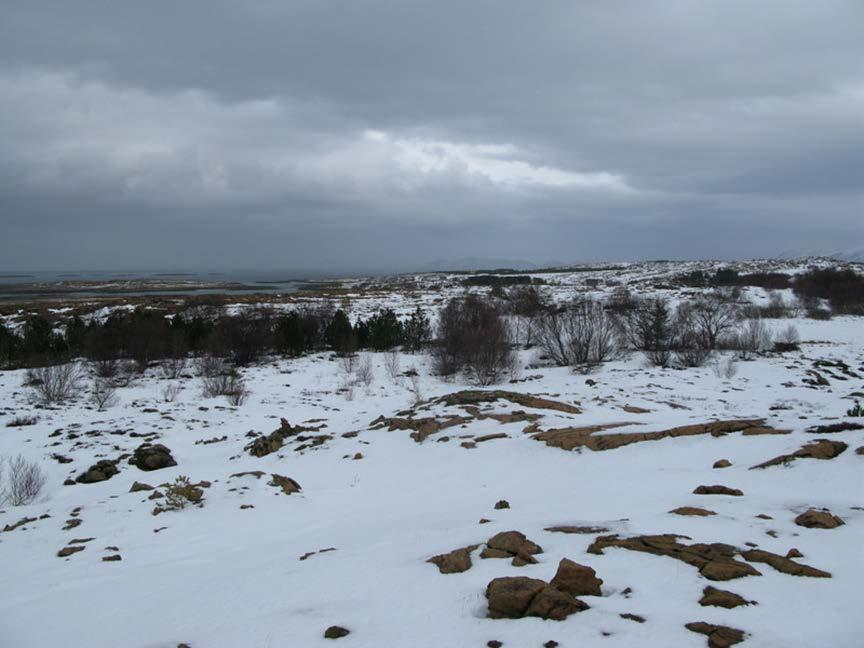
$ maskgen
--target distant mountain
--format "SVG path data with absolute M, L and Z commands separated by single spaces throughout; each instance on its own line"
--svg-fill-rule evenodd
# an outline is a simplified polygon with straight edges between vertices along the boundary
M 778 255 L 780 259 L 797 259 L 811 257 L 825 257 L 843 261 L 864 263 L 864 246 L 840 249 L 820 248 L 789 250 L 783 252 Z

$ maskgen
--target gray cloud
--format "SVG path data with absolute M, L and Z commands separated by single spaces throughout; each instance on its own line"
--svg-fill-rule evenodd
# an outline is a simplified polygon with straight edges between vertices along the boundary
M 208 267 L 387 269 L 464 256 L 566 261 L 635 258 L 746 257 L 786 250 L 861 246 L 864 197 L 864 7 L 853 0 L 743 2 L 475 2 L 229 2 L 219 0 L 131 4 L 95 0 L 84 5 L 44 0 L 11 0 L 0 23 L 0 213 L 4 226 L 0 257 L 3 268 Z

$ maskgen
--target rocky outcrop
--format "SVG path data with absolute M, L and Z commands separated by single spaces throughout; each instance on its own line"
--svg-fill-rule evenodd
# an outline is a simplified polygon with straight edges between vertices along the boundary
M 129 463 L 145 471 L 151 471 L 158 470 L 177 465 L 168 448 L 161 444 L 156 444 L 144 443 L 135 449 Z
M 694 494 L 705 495 L 720 495 L 739 496 L 743 496 L 743 492 L 740 490 L 721 485 L 699 485 L 693 492 Z
M 798 459 L 807 458 L 823 460 L 830 460 L 840 455 L 847 449 L 848 445 L 844 442 L 825 439 L 818 439 L 803 446 L 798 450 L 793 453 L 789 454 L 780 455 L 762 463 L 751 467 L 751 469 L 763 469 L 771 466 L 788 464 Z
M 811 509 L 795 517 L 794 523 L 797 525 L 808 528 L 831 529 L 844 525 L 844 521 L 839 517 L 826 510 L 821 510 Z
M 668 512 L 671 514 L 686 516 L 712 516 L 716 515 L 716 512 L 706 509 L 695 507 L 683 506 L 685 507 L 679 507 Z
M 737 419 L 682 426 L 656 432 L 601 434 L 595 433 L 608 428 L 634 424 L 632 423 L 614 423 L 583 427 L 554 429 L 534 434 L 532 438 L 544 442 L 548 445 L 568 450 L 583 447 L 596 451 L 613 449 L 634 443 L 686 436 L 709 434 L 713 436 L 722 436 L 729 433 L 738 432 L 756 434 L 787 434 L 788 430 L 778 430 L 765 425 L 765 419 Z
M 783 573 L 796 576 L 824 578 L 830 578 L 832 574 L 794 561 L 788 558 L 762 550 L 752 549 L 741 553 L 742 557 L 746 560 L 751 562 L 764 563 Z
M 280 488 L 284 494 L 289 495 L 299 492 L 301 490 L 301 486 L 294 480 L 288 477 L 273 473 L 271 476 L 272 478 L 268 485 Z
M 726 626 L 712 624 L 704 622 L 694 622 L 684 625 L 687 629 L 693 632 L 708 636 L 708 644 L 709 648 L 728 648 L 743 641 L 745 634 L 743 631 Z
M 119 473 L 117 466 L 118 460 L 100 460 L 89 468 L 74 480 L 78 483 L 95 483 L 107 480 Z
M 542 553 L 542 547 L 527 539 L 525 535 L 517 531 L 508 531 L 499 533 L 489 539 L 480 555 L 481 559 L 496 558 L 511 558 L 513 566 L 523 566 L 529 564 L 533 564 L 537 562 L 533 555 Z
M 753 602 L 748 601 L 739 595 L 729 591 L 708 586 L 704 588 L 702 597 L 699 602 L 701 606 L 709 606 L 722 607 L 727 609 L 731 609 L 736 607 L 749 605 Z
M 440 573 L 445 574 L 461 573 L 466 571 L 471 568 L 472 564 L 470 554 L 480 546 L 478 545 L 471 545 L 466 547 L 460 548 L 447 553 L 434 556 L 426 561 L 437 566 Z
M 761 575 L 759 571 L 747 563 L 735 560 L 734 557 L 738 551 L 736 547 L 720 543 L 703 544 L 699 543 L 689 545 L 679 542 L 679 538 L 686 537 L 670 534 L 621 538 L 616 535 L 598 537 L 587 549 L 588 553 L 603 555 L 604 550 L 611 547 L 616 547 L 646 553 L 674 558 L 697 568 L 702 575 L 710 580 L 723 581 L 748 576 Z
M 486 591 L 489 618 L 498 619 L 504 618 L 515 619 L 526 617 L 536 617 L 552 620 L 562 620 L 571 614 L 588 609 L 588 605 L 571 595 L 556 588 L 542 580 L 523 577 L 505 577 L 493 579 L 488 585 Z
M 550 582 L 550 585 L 564 592 L 577 596 L 589 595 L 594 596 L 600 596 L 603 580 L 598 578 L 594 569 L 590 567 L 576 563 L 564 557 L 560 562 L 556 574 Z

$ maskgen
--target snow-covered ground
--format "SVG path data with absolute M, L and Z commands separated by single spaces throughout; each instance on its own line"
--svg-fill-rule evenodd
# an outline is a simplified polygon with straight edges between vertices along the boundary
M 829 321 L 795 320 L 803 342 L 800 351 L 739 362 L 733 378 L 720 378 L 711 366 L 687 370 L 647 368 L 638 354 L 607 364 L 590 375 L 534 365 L 536 352 L 522 351 L 519 381 L 495 387 L 579 407 L 578 414 L 498 400 L 476 404 L 480 412 L 438 402 L 416 408 L 417 388 L 426 402 L 470 387 L 433 377 L 424 355 L 400 355 L 401 370 L 417 369 L 418 379 L 388 375 L 383 354 L 371 354 L 375 374 L 371 384 L 346 390 L 345 369 L 329 353 L 272 362 L 242 370 L 252 396 L 237 409 L 201 395 L 198 378 L 181 379 L 182 391 L 171 404 L 161 398 L 166 381 L 154 369 L 118 391 L 119 404 L 100 412 L 82 400 L 53 410 L 34 406 L 21 371 L 0 372 L 0 426 L 18 416 L 37 416 L 33 426 L 0 427 L 0 456 L 22 455 L 44 467 L 50 477 L 38 502 L 0 512 L 0 529 L 24 518 L 37 518 L 0 535 L 0 646 L 176 647 L 309 647 L 331 645 L 323 630 L 335 624 L 351 630 L 337 645 L 376 648 L 480 647 L 495 639 L 507 647 L 538 647 L 551 640 L 562 647 L 705 646 L 707 638 L 683 627 L 697 620 L 744 630 L 751 646 L 852 648 L 863 645 L 858 625 L 864 577 L 864 455 L 864 430 L 812 435 L 807 427 L 845 420 L 854 392 L 864 392 L 864 327 L 860 318 L 837 317 Z M 618 548 L 585 552 L 598 535 L 634 536 L 664 533 L 689 536 L 681 542 L 756 547 L 784 556 L 794 547 L 804 555 L 797 561 L 831 573 L 831 579 L 784 574 L 763 563 L 753 564 L 762 575 L 715 583 L 681 560 Z M 593 568 L 603 581 L 602 596 L 581 596 L 591 608 L 562 620 L 487 618 L 486 585 L 494 578 L 512 575 L 551 580 L 562 557 Z M 627 422 L 602 434 L 648 432 L 717 420 L 757 418 L 789 434 L 683 436 L 638 442 L 611 450 L 568 451 L 537 441 L 531 431 Z M 517 529 L 542 547 L 536 563 L 520 567 L 472 553 L 472 567 L 463 573 L 443 574 L 426 559 Z M 118 459 L 148 440 L 168 446 L 178 465 L 148 472 L 120 460 L 120 473 L 99 483 L 63 485 L 100 459 Z M 152 491 L 128 492 L 136 480 L 158 487 L 180 475 L 208 483 L 202 505 L 153 515 Z M 379 417 L 411 417 L 458 415 L 471 419 L 415 442 L 409 432 L 371 423 Z M 845 442 L 849 448 L 831 460 L 805 458 L 759 470 L 750 467 L 821 438 Z M 319 430 L 288 437 L 282 450 L 257 458 L 244 449 L 256 434 L 271 434 L 282 419 Z M 733 591 L 758 604 L 729 609 L 698 604 L 708 585 Z M 826 508 L 846 522 L 835 529 L 803 528 L 793 520 L 809 508 Z M 805 384 L 818 359 L 843 360 L 856 377 L 820 368 L 829 385 Z M 696 486 L 718 484 L 742 490 L 743 496 L 692 494 Z M 270 483 L 272 473 L 295 479 L 303 489 L 289 496 Z M 486 415 L 516 412 L 538 416 L 533 428 L 524 420 L 503 423 Z M 544 530 L 557 525 L 604 527 L 606 532 L 567 534 Z M 668 513 L 679 506 L 706 507 L 717 514 L 698 518 Z M 56 556 L 72 539 L 87 539 L 84 550 L 63 558 Z M 442 294 L 430 291 L 400 304 L 434 303 Z M 507 436 L 479 442 L 471 439 L 500 432 Z M 718 459 L 730 460 L 730 468 L 711 468 Z M 773 320 L 775 331 L 791 322 Z M 319 446 L 304 438 L 322 435 Z M 642 624 L 620 614 L 640 615 Z M 493 508 L 503 498 L 511 507 Z

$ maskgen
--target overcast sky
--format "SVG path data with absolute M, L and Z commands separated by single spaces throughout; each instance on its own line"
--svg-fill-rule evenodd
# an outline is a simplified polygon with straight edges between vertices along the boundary
M 746 258 L 784 251 L 862 247 L 864 240 L 864 3 L 859 0 L 566 0 L 427 0 L 202 0 L 127 2 L 116 0 L 2 0 L 0 16 L 0 269 L 253 268 L 310 269 L 390 269 L 468 257 L 563 262 L 657 258 Z

